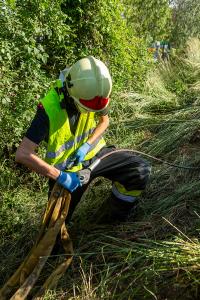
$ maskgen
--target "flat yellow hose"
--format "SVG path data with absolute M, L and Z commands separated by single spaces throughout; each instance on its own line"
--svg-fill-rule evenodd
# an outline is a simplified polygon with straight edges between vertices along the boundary
M 53 189 L 42 220 L 41 229 L 34 245 L 27 256 L 24 261 L 16 271 L 4 285 L 0 291 L 0 300 L 6 300 L 13 290 L 16 290 L 10 300 L 25 300 L 32 289 L 40 274 L 55 244 L 59 231 L 60 233 L 61 239 L 66 255 L 63 262 L 57 266 L 57 267 L 47 279 L 34 299 L 39 299 L 44 294 L 46 289 L 55 286 L 72 261 L 73 253 L 73 247 L 66 228 L 65 223 L 69 208 L 71 197 L 70 193 L 56 183 Z

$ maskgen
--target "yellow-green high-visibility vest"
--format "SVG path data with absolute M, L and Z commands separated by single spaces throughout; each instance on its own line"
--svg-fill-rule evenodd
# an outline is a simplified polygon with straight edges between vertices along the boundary
M 55 88 L 51 88 L 47 94 L 41 101 L 42 104 L 48 116 L 49 120 L 49 135 L 46 156 L 45 161 L 51 165 L 53 165 L 60 170 L 66 170 L 71 157 L 82 144 L 86 142 L 96 127 L 96 123 L 94 117 L 95 113 L 93 112 L 81 113 L 79 119 L 75 134 L 71 132 L 68 115 L 66 109 L 62 109 L 60 104 L 64 96 L 62 92 L 59 96 Z M 94 157 L 105 144 L 104 138 L 100 137 L 92 146 L 92 147 L 85 157 L 84 161 L 85 160 L 89 160 Z M 82 163 L 76 166 L 69 170 L 75 172 L 82 168 Z M 58 79 L 56 86 L 60 87 L 60 83 Z

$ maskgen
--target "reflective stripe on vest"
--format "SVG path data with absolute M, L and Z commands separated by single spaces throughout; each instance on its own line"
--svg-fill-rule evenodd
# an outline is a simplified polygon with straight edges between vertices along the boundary
M 49 136 L 45 161 L 61 170 L 65 170 L 69 161 L 69 157 L 72 156 L 81 145 L 88 140 L 88 138 L 92 133 L 95 129 L 96 125 L 93 112 L 81 113 L 79 119 L 75 134 L 71 133 L 68 115 L 66 110 L 61 108 L 60 103 L 63 98 L 63 94 L 59 95 L 53 87 L 48 93 L 41 101 L 46 112 L 49 118 Z M 85 158 L 86 161 L 94 157 L 101 148 L 105 146 L 105 142 L 102 137 L 94 143 Z M 70 170 L 71 171 L 77 171 L 82 168 L 82 164 L 78 164 L 80 165 Z
M 102 140 L 102 138 L 100 138 L 94 143 L 93 144 L 90 150 L 87 155 L 85 160 L 87 160 L 91 159 L 94 155 L 92 155 L 94 147 L 97 154 L 102 147 L 102 143 L 101 142 L 99 143 L 100 140 Z M 61 163 L 55 164 L 54 166 L 58 169 L 62 171 L 66 170 L 66 169 L 68 165 L 71 161 L 70 158 L 67 158 L 66 160 Z M 81 169 L 82 169 L 82 164 L 81 164 L 69 170 L 75 172 Z M 91 158 L 86 158 L 89 157 Z
M 95 128 L 91 129 L 87 132 L 84 133 L 80 136 L 76 137 L 76 141 L 73 140 L 69 141 L 68 141 L 62 145 L 61 146 L 56 152 L 47 152 L 46 154 L 46 158 L 55 158 L 61 154 L 62 152 L 71 148 L 74 146 L 75 142 L 82 142 L 80 141 L 84 139 L 84 138 L 89 136 L 94 130 L 94 129 Z

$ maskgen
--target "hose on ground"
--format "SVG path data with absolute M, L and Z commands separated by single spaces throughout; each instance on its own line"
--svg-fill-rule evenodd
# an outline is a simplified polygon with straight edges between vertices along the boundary
M 126 149 L 117 149 L 105 154 L 92 163 L 89 167 L 90 170 L 94 170 L 96 168 L 100 161 L 111 155 L 115 154 L 113 153 L 124 152 L 130 152 L 136 154 L 142 155 L 159 162 L 170 166 L 172 167 L 194 171 L 200 170 L 200 166 L 198 167 L 187 166 L 175 164 L 164 160 L 156 157 L 152 155 L 136 150 Z

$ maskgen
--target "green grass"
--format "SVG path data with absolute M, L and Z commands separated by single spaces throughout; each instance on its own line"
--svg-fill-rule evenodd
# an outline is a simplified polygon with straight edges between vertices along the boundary
M 70 226 L 70 231 L 74 244 L 75 253 L 72 265 L 60 281 L 58 287 L 51 291 L 47 291 L 44 299 L 49 300 L 67 299 L 72 300 L 141 300 L 145 299 L 170 300 L 191 300 L 199 298 L 200 274 L 200 245 L 199 241 L 200 227 L 200 213 L 199 200 L 200 196 L 199 171 L 176 168 L 150 160 L 153 166 L 150 181 L 141 198 L 136 216 L 131 215 L 128 221 L 122 224 L 101 226 L 95 225 L 92 215 L 109 195 L 111 183 L 103 178 L 96 179 L 85 194 L 73 217 L 73 222 Z M 114 94 L 111 106 L 111 124 L 106 136 L 108 142 L 122 148 L 136 149 L 182 166 L 200 167 L 200 147 L 199 118 L 200 114 L 199 99 L 199 61 L 200 46 L 197 41 L 194 47 L 199 47 L 198 51 L 191 48 L 190 44 L 183 55 L 166 64 L 159 65 L 155 70 L 150 73 L 143 91 L 140 95 L 134 91 Z M 1 282 L 3 283 L 17 267 L 33 244 L 40 223 L 40 219 L 46 203 L 46 185 L 36 176 L 24 172 L 20 169 L 4 161 L 1 166 L 3 175 L 1 181 L 3 188 L 1 192 L 2 205 L 0 226 L 1 230 L 0 256 L 1 262 Z M 51 257 L 43 272 L 41 280 L 49 274 L 63 254 L 59 254 Z M 36 289 L 42 282 L 38 281 Z

